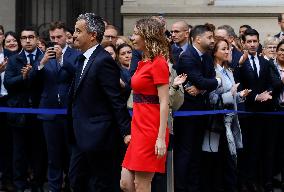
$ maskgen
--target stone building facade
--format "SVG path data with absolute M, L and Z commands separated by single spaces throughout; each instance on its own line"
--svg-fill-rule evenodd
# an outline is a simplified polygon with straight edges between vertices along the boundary
M 280 31 L 278 24 L 277 17 L 278 13 L 284 13 L 284 0 L 208 0 L 124 0 L 121 8 L 121 12 L 123 16 L 124 34 L 128 35 L 132 33 L 134 22 L 139 18 L 147 16 L 156 15 L 160 13 L 163 13 L 167 21 L 167 25 L 169 29 L 173 22 L 180 20 L 186 20 L 190 25 L 203 24 L 208 22 L 218 26 L 224 24 L 228 24 L 234 27 L 236 33 L 237 33 L 240 25 L 244 24 L 248 24 L 259 31 L 261 39 L 268 34 L 274 35 Z

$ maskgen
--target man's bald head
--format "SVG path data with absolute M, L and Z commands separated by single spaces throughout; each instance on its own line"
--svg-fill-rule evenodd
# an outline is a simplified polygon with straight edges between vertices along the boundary
M 172 39 L 174 43 L 175 43 L 179 46 L 183 46 L 184 44 L 188 42 L 189 34 L 189 25 L 184 21 L 177 21 L 172 25 L 172 29 L 171 31 L 172 35 Z

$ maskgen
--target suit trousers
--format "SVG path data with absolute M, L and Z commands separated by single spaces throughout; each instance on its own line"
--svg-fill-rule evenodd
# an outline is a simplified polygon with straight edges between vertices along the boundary
M 34 118 L 33 120 L 31 119 L 28 127 L 12 127 L 13 135 L 13 180 L 16 190 L 23 190 L 29 187 L 29 183 L 27 183 L 27 179 L 31 176 L 28 170 L 30 168 L 32 172 L 33 178 L 30 184 L 32 188 L 42 187 L 46 177 L 46 148 L 41 124 L 38 120 Z
M 249 185 L 255 184 L 259 186 L 263 183 L 263 173 L 270 169 L 268 165 L 271 160 L 273 151 L 275 149 L 271 149 L 271 144 L 273 136 L 274 129 L 272 124 L 272 120 L 269 116 L 265 115 L 258 114 L 254 114 L 246 117 L 246 127 L 242 127 L 243 143 L 244 147 L 242 157 L 240 160 L 241 167 L 240 168 L 240 175 L 244 177 L 244 181 L 243 182 Z M 266 173 L 267 175 L 272 174 L 270 173 Z
M 208 126 L 207 122 L 207 118 L 202 116 L 195 116 L 191 117 L 179 117 L 175 119 L 174 124 L 174 159 L 174 171 L 175 179 L 174 183 L 175 187 L 175 192 L 184 192 L 188 191 L 193 192 L 200 192 L 200 167 L 201 159 L 202 143 L 204 136 L 204 131 L 206 126 Z
M 43 120 L 43 129 L 47 147 L 48 161 L 48 180 L 49 190 L 52 192 L 60 192 L 62 187 L 63 179 L 63 173 L 68 174 L 69 163 L 70 159 L 71 148 L 68 143 L 67 122 L 65 119 L 56 118 L 55 120 Z
M 72 152 L 69 171 L 70 183 L 73 192 L 80 192 L 84 191 L 89 192 L 120 192 L 120 186 L 118 176 L 120 173 L 120 163 L 118 166 L 118 151 L 114 149 L 120 145 L 114 145 L 112 150 L 98 151 L 83 152 L 76 146 L 72 147 Z

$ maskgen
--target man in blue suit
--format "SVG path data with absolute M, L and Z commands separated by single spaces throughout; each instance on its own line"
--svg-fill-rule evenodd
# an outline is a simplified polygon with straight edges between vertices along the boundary
M 214 47 L 213 31 L 207 25 L 196 25 L 191 31 L 192 45 L 189 45 L 189 51 L 181 54 L 177 66 L 177 73 L 180 74 L 184 73 L 187 74 L 187 80 L 185 83 L 189 87 L 185 89 L 184 102 L 180 109 L 181 111 L 200 110 L 209 110 L 209 93 L 217 88 L 217 86 L 221 84 L 220 78 L 216 78 L 212 57 L 206 52 Z M 193 192 L 197 192 L 201 191 L 200 178 L 200 167 L 202 144 L 205 128 L 208 126 L 206 116 L 194 116 L 190 117 L 179 117 L 174 120 L 174 156 L 175 186 L 175 192 L 184 192 L 188 191 Z
M 116 168 L 117 163 L 119 142 L 124 140 L 127 144 L 130 139 L 130 116 L 126 108 L 126 104 L 120 94 L 120 86 L 119 82 L 120 76 L 120 71 L 118 66 L 111 57 L 99 44 L 102 41 L 105 27 L 102 18 L 92 13 L 87 13 L 79 16 L 75 25 L 74 40 L 74 46 L 79 49 L 84 53 L 78 59 L 78 69 L 75 76 L 75 81 L 71 90 L 73 127 L 77 148 L 72 154 L 70 169 L 70 181 L 74 192 L 81 191 L 100 192 L 98 191 L 109 192 L 113 192 L 119 190 L 119 181 L 115 180 L 116 176 L 113 172 Z
M 45 158 L 45 150 L 44 138 L 41 126 L 35 115 L 21 114 L 14 114 L 10 113 L 8 116 L 8 122 L 12 129 L 13 139 L 13 181 L 17 192 L 21 192 L 29 187 L 27 181 L 28 167 L 31 166 L 34 178 L 31 183 L 32 185 L 32 192 L 38 192 L 43 191 L 42 186 L 45 179 L 45 166 L 44 162 Z M 5 72 L 4 83 L 9 95 L 8 102 L 8 106 L 11 107 L 37 108 L 39 104 L 41 89 L 40 81 L 30 82 L 29 75 L 30 71 L 35 64 L 35 62 L 42 53 L 37 47 L 38 35 L 37 31 L 33 28 L 27 26 L 20 34 L 21 43 L 23 50 L 18 54 L 11 56 L 8 61 L 7 67 Z
M 172 36 L 172 41 L 173 39 L 174 44 L 171 46 L 174 64 L 177 64 L 179 59 L 179 56 L 184 52 L 189 51 L 189 25 L 184 21 L 177 21 L 179 22 L 175 22 L 172 26 L 171 32 Z
M 49 47 L 34 67 L 31 75 L 34 81 L 38 81 L 38 78 L 42 78 L 43 91 L 41 96 L 39 108 L 66 108 L 67 104 L 68 92 L 76 71 L 75 61 L 80 52 L 68 46 L 66 42 L 67 37 L 65 24 L 59 21 L 51 23 L 49 31 L 50 40 L 55 44 L 54 47 Z M 63 171 L 67 174 L 70 157 L 71 148 L 69 147 L 67 123 L 67 119 L 66 116 L 58 115 L 45 115 L 41 114 L 37 117 L 43 121 L 43 128 L 47 146 L 48 154 L 48 174 L 49 192 L 60 192 L 61 190 L 63 178 Z

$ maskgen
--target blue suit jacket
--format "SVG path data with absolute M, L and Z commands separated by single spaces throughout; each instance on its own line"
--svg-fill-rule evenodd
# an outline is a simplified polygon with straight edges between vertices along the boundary
M 201 110 L 209 108 L 209 93 L 217 88 L 218 84 L 217 80 L 215 78 L 216 73 L 214 68 L 213 61 L 210 55 L 206 53 L 203 56 L 203 62 L 198 54 L 198 53 L 192 45 L 189 45 L 189 51 L 184 52 L 180 55 L 179 60 L 176 67 L 178 75 L 183 73 L 187 74 L 187 79 L 185 83 L 189 82 L 193 85 L 195 85 L 198 89 L 202 90 L 206 90 L 206 94 L 200 94 L 194 97 L 190 95 L 185 91 L 185 98 L 184 103 L 180 110 L 190 110 L 188 109 L 197 110 Z
M 98 151 L 111 149 L 116 142 L 120 139 L 119 132 L 123 136 L 130 134 L 130 116 L 127 109 L 126 104 L 120 94 L 120 85 L 119 81 L 120 77 L 120 70 L 118 66 L 106 51 L 99 44 L 89 59 L 87 64 L 84 69 L 82 76 L 81 73 L 81 67 L 78 67 L 73 85 L 70 92 L 72 97 L 72 114 L 75 139 L 80 149 L 84 151 Z
M 63 63 L 62 67 L 58 68 L 58 64 L 56 59 L 49 60 L 41 70 L 38 70 L 39 63 L 43 56 L 43 55 L 39 58 L 37 62 L 30 75 L 33 81 L 38 81 L 39 78 L 41 78 L 43 91 L 42 92 L 39 107 L 42 108 L 66 108 L 67 106 L 68 93 L 73 79 L 75 75 L 76 69 L 76 64 L 75 66 L 76 59 L 80 53 L 80 52 L 74 49 L 68 47 L 65 52 L 63 56 Z M 52 120 L 57 116 L 55 115 L 43 114 L 39 114 L 38 117 L 39 119 L 48 120 Z
M 24 51 L 22 51 L 18 54 L 14 55 L 9 58 L 6 70 L 5 69 L 4 85 L 8 92 L 8 106 L 13 107 L 34 107 L 34 108 L 38 107 L 42 88 L 41 87 L 40 81 L 33 82 L 28 78 L 24 80 L 21 71 L 22 67 L 26 66 L 27 60 Z M 16 126 L 24 126 L 26 122 L 25 121 L 25 115 L 21 114 L 10 114 L 10 123 Z M 37 47 L 36 61 L 42 53 Z

